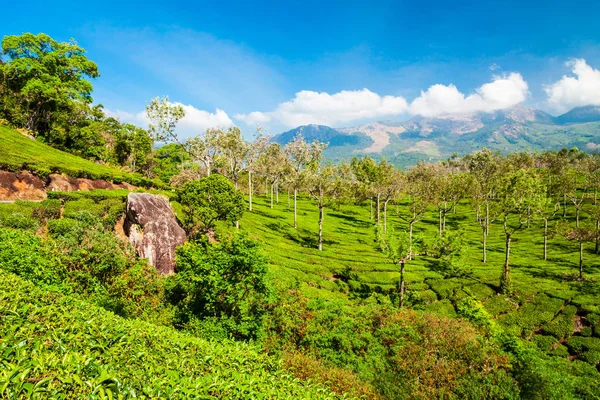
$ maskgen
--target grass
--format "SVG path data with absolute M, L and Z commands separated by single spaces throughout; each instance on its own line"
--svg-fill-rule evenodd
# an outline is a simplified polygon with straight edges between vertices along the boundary
M 543 261 L 542 234 L 541 226 L 535 222 L 530 228 L 517 234 L 513 241 L 511 256 L 511 271 L 515 296 L 509 299 L 496 295 L 504 260 L 504 239 L 502 227 L 496 223 L 491 226 L 488 241 L 488 263 L 481 262 L 481 229 L 468 202 L 463 202 L 457 206 L 456 214 L 448 215 L 447 229 L 463 229 L 469 247 L 465 277 L 446 277 L 434 257 L 418 256 L 406 265 L 407 290 L 413 297 L 413 307 L 451 316 L 455 315 L 454 303 L 465 297 L 473 297 L 482 303 L 487 311 L 508 331 L 528 340 L 544 333 L 570 348 L 572 356 L 595 360 L 600 337 L 586 338 L 586 347 L 580 346 L 576 349 L 568 344 L 569 338 L 582 335 L 575 327 L 576 318 L 586 328 L 583 332 L 599 332 L 596 318 L 600 311 L 600 255 L 593 253 L 593 244 L 587 244 L 584 256 L 584 273 L 586 280 L 582 282 L 575 279 L 578 269 L 579 254 L 577 244 L 558 237 L 550 239 L 548 248 L 549 260 Z M 300 285 L 308 296 L 329 299 L 337 299 L 352 304 L 347 292 L 367 285 L 372 289 L 394 289 L 399 279 L 399 271 L 388 263 L 376 247 L 374 225 L 369 215 L 369 205 L 343 205 L 338 209 L 327 209 L 324 222 L 324 251 L 317 251 L 316 244 L 318 229 L 318 209 L 306 197 L 298 200 L 298 229 L 293 229 L 293 209 L 288 207 L 286 195 L 282 195 L 272 210 L 265 196 L 254 196 L 253 212 L 245 213 L 240 225 L 255 239 L 261 241 L 275 279 L 289 285 Z M 433 207 L 415 227 L 415 235 L 430 241 L 437 236 L 438 228 L 437 215 Z M 395 215 L 396 207 L 391 205 L 388 209 L 388 224 L 397 230 L 408 230 L 408 225 Z M 349 283 L 344 282 L 339 277 L 351 270 Z M 568 219 L 574 219 L 574 211 L 569 209 Z M 397 212 L 405 212 L 405 205 L 400 204 Z
M 122 319 L 103 309 L 74 298 L 46 291 L 10 273 L 0 270 L 0 354 L 0 397 L 5 398 L 167 398 L 245 398 L 249 399 L 270 398 L 335 398 L 326 387 L 300 381 L 282 369 L 280 363 L 261 352 L 255 346 L 239 343 L 209 341 L 185 335 L 170 329 L 135 320 Z
M 116 183 L 127 182 L 137 186 L 152 187 L 165 187 L 164 183 L 157 180 L 150 180 L 138 174 L 133 174 L 87 160 L 53 148 L 41 142 L 32 139 L 6 127 L 0 126 L 0 169 L 12 171 L 28 170 L 40 176 L 45 177 L 52 173 L 61 173 L 74 178 L 105 179 Z

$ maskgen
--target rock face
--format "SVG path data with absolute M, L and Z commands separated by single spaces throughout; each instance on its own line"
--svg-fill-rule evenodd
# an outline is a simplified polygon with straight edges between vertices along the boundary
M 117 184 L 103 180 L 93 180 L 82 178 L 73 178 L 59 174 L 51 174 L 49 177 L 49 182 L 47 188 L 50 191 L 62 191 L 67 192 L 81 190 L 85 190 L 106 189 L 110 190 L 119 189 L 123 189 L 134 190 L 136 187 L 125 182 Z
M 186 239 L 185 231 L 179 225 L 168 200 L 165 196 L 156 195 L 145 193 L 129 193 L 127 200 L 126 214 L 124 224 L 124 231 L 140 257 L 145 258 L 163 275 L 175 273 L 175 265 L 174 261 L 176 247 L 183 244 Z
M 22 171 L 18 173 L 5 171 L 0 171 L 0 201 L 25 200 L 41 200 L 46 199 L 46 193 L 45 184 L 43 180 L 27 171 Z

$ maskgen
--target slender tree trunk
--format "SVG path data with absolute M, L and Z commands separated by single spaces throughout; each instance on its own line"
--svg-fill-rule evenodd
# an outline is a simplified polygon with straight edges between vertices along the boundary
M 564 219 L 567 215 L 567 206 L 566 208 L 567 203 L 566 196 L 567 198 L 566 193 L 563 196 L 563 217 Z
M 384 203 L 384 213 L 383 211 L 384 217 L 384 232 L 387 232 L 387 207 L 388 201 L 387 199 Z
M 370 200 L 370 217 L 371 221 L 373 219 L 372 198 L 368 199 Z
M 544 246 L 543 259 L 546 260 L 547 260 L 547 246 L 548 228 L 548 219 L 546 216 L 544 219 Z
M 412 255 L 413 241 L 413 228 L 414 220 L 411 220 L 409 224 L 409 254 L 408 259 L 411 260 L 413 259 Z
M 482 227 L 483 235 L 483 257 L 482 262 L 485 263 L 487 262 L 487 254 L 486 250 L 487 244 L 487 229 L 484 227 Z
M 582 280 L 583 280 L 583 244 L 582 240 L 579 244 L 580 251 L 579 264 L 579 279 Z
M 323 237 L 323 227 L 324 211 L 324 207 L 320 205 L 319 210 L 320 214 L 319 219 L 319 235 L 318 248 L 321 252 L 322 251 Z
M 273 195 L 274 187 L 273 189 L 274 184 L 271 184 L 270 187 L 270 208 L 273 209 L 273 205 L 274 205 L 273 201 L 274 197 Z
M 207 168 L 207 176 L 210 176 L 211 174 L 211 164 L 210 160 L 207 160 L 206 166 Z
M 447 211 L 444 211 L 443 215 L 442 230 L 445 231 L 446 229 L 446 219 Z
M 596 205 L 597 203 L 597 188 L 594 188 L 594 200 L 593 204 Z
M 503 276 L 501 280 L 501 292 L 506 295 L 510 295 L 510 268 L 509 263 L 510 255 L 511 235 L 507 234 L 506 237 L 506 242 L 505 261 L 504 265 Z
M 580 210 L 579 206 L 576 206 L 576 227 L 579 228 L 579 218 Z
M 294 202 L 294 228 L 297 228 L 297 189 L 298 188 L 294 187 L 294 194 L 293 198 Z
M 598 254 L 600 249 L 600 242 L 599 244 L 600 238 L 600 220 L 597 220 L 596 222 L 596 226 L 595 245 L 595 253 Z
M 443 232 L 442 225 L 442 210 L 443 209 L 439 208 L 439 234 L 441 237 Z
M 398 307 L 403 308 L 404 303 L 405 285 L 404 277 L 405 267 L 405 260 L 401 260 L 400 280 L 400 303 Z
M 253 192 L 252 177 L 252 173 L 250 170 L 248 173 L 248 184 L 249 202 L 249 211 L 252 211 L 252 196 Z
M 275 185 L 276 195 L 276 203 L 279 204 L 279 185 L 278 181 Z
M 377 224 L 381 223 L 380 222 L 380 194 L 378 193 L 377 195 L 376 210 Z

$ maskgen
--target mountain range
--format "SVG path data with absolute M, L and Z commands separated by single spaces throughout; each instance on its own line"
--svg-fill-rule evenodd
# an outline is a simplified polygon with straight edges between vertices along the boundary
M 433 118 L 427 118 L 418 116 L 404 122 L 388 121 L 374 122 L 348 128 L 334 128 L 322 125 L 304 125 L 282 133 L 272 138 L 273 141 L 284 145 L 293 139 L 296 134 L 301 133 L 307 141 L 318 140 L 329 143 L 324 156 L 331 161 L 347 160 L 355 156 L 369 155 L 375 158 L 384 158 L 400 167 L 413 165 L 420 160 L 433 161 L 446 158 L 455 153 L 466 154 L 484 147 L 505 152 L 535 150 L 551 150 L 574 146 L 587 151 L 600 150 L 600 106 L 579 107 L 559 116 L 553 116 L 540 110 L 518 106 L 512 108 L 486 113 L 457 114 Z

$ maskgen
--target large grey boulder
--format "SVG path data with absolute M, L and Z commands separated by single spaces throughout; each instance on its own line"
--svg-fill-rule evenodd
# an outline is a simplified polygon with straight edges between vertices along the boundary
M 145 258 L 163 275 L 175 273 L 175 253 L 176 247 L 183 244 L 187 238 L 185 232 L 179 225 L 168 200 L 165 196 L 142 193 L 129 193 L 127 200 L 126 214 L 123 228 L 131 243 L 140 257 Z

